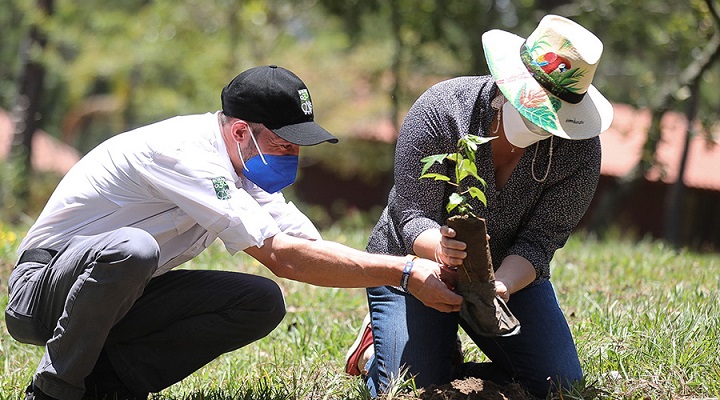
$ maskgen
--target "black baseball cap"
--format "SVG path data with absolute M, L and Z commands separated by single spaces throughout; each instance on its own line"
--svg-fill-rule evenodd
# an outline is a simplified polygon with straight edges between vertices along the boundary
M 301 79 L 289 70 L 273 65 L 251 68 L 237 75 L 228 85 L 224 87 L 221 94 L 222 110 L 225 115 L 238 118 L 250 122 L 261 123 L 280 137 L 289 142 L 299 145 L 314 145 L 324 142 L 338 143 L 338 139 L 315 122 L 312 102 L 307 87 Z

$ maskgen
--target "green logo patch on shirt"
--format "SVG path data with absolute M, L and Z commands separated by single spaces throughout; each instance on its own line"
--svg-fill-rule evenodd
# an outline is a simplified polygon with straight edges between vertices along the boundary
M 211 179 L 217 198 L 221 200 L 227 200 L 231 198 L 229 186 L 226 181 L 224 177 L 216 177 Z

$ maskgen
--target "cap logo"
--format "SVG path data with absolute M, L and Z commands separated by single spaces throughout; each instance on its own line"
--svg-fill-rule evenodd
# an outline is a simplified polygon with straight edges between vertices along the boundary
M 312 115 L 313 111 L 313 107 L 311 102 L 309 93 L 307 89 L 301 89 L 297 91 L 299 92 L 298 93 L 301 104 L 301 108 L 305 115 Z
M 224 177 L 216 177 L 211 179 L 217 198 L 221 200 L 228 200 L 231 198 L 229 186 L 226 181 Z

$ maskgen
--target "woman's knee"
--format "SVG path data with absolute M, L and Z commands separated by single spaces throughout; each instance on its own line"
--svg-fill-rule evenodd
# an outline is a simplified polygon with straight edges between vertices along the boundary
M 520 381 L 524 381 L 526 386 L 533 395 L 543 397 L 550 393 L 554 393 L 564 389 L 568 389 L 579 382 L 583 380 L 583 373 L 579 363 L 570 365 L 556 365 L 553 369 L 552 365 L 547 368 L 534 370 L 529 372 L 526 376 L 519 379 Z
M 370 367 L 373 389 L 382 392 L 386 391 L 392 381 L 397 379 L 404 372 L 415 377 L 415 384 L 419 387 L 425 387 L 434 384 L 443 384 L 451 381 L 453 365 L 453 352 L 457 347 L 457 314 L 441 313 L 427 307 L 414 298 L 397 294 L 385 288 L 381 290 L 373 289 L 369 291 L 375 350 L 375 357 Z

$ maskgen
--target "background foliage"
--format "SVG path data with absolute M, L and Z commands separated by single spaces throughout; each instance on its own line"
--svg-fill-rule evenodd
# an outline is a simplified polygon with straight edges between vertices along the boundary
M 113 134 L 180 114 L 211 112 L 220 108 L 219 91 L 238 72 L 259 64 L 279 64 L 301 75 L 312 91 L 316 120 L 343 140 L 329 152 L 326 145 L 303 148 L 302 166 L 316 165 L 342 179 L 379 182 L 380 192 L 389 188 L 396 131 L 411 103 L 432 84 L 454 76 L 487 73 L 481 41 L 482 32 L 500 28 L 526 37 L 546 13 L 556 13 L 574 19 L 596 33 L 605 43 L 604 53 L 594 83 L 611 101 L 659 110 L 688 111 L 694 86 L 683 80 L 688 68 L 714 49 L 715 56 L 699 81 L 697 119 L 711 132 L 710 126 L 717 122 L 720 99 L 715 88 L 720 85 L 718 0 L 691 0 L 680 2 L 649 0 L 643 2 L 575 0 L 301 0 L 292 2 L 277 0 L 132 0 L 120 2 L 52 0 L 0 0 L 0 109 L 17 109 L 19 84 L 24 66 L 20 50 L 33 26 L 46 34 L 47 46 L 30 48 L 30 59 L 45 67 L 44 86 L 36 116 L 39 127 L 84 153 Z M 38 214 L 55 179 L 24 168 L 21 159 L 8 164 L 0 161 L 0 216 L 15 222 Z M 613 191 L 621 195 L 603 201 L 590 226 L 601 234 L 615 207 L 624 202 L 622 194 L 652 166 L 659 137 L 659 123 L 652 127 L 640 164 Z M 333 219 L 344 212 L 342 198 L 326 209 L 323 219 Z M 45 3 L 52 4 L 49 14 L 41 11 Z M 666 204 L 679 204 L 679 199 L 667 199 Z M 709 145 L 718 139 L 707 137 Z M 669 227 L 680 225 L 670 220 Z
M 717 36 L 719 25 L 707 6 L 717 0 L 666 1 L 584 0 L 232 0 L 130 0 L 113 2 L 94 0 L 54 0 L 51 16 L 39 12 L 36 0 L 0 0 L 0 107 L 10 111 L 15 105 L 21 64 L 18 51 L 31 25 L 40 27 L 49 38 L 46 49 L 33 48 L 30 56 L 47 70 L 38 116 L 43 129 L 84 152 L 115 133 L 175 115 L 218 110 L 220 89 L 240 71 L 255 65 L 274 63 L 295 71 L 310 86 L 318 122 L 342 138 L 364 132 L 377 133 L 380 122 L 397 125 L 416 97 L 434 83 L 452 76 L 487 73 L 480 38 L 483 31 L 496 28 L 527 36 L 544 14 L 551 12 L 570 17 L 598 34 L 606 48 L 594 83 L 611 100 L 640 107 L 656 106 L 663 93 Z M 676 253 L 656 243 L 571 241 L 553 266 L 560 299 L 566 308 L 588 376 L 614 398 L 720 397 L 718 297 L 718 257 Z M 362 399 L 357 382 L 348 382 L 340 371 L 342 354 L 363 314 L 364 298 L 361 291 L 341 291 L 285 282 L 291 314 L 271 338 L 223 358 L 164 394 L 171 398 L 229 398 L 217 393 L 234 393 L 251 398 L 312 398 L 313 392 Z M 304 149 L 304 162 L 323 162 L 346 176 L 358 175 L 370 179 L 392 168 L 392 144 L 361 145 L 345 139 L 331 153 L 319 147 Z M 39 356 L 36 348 L 19 345 L 6 336 L 0 336 L 0 364 L 3 368 L 0 399 L 8 398 L 24 387 Z M 32 203 L 21 206 L 7 189 L 20 172 L 0 161 L 0 206 L 4 211 L 34 217 L 58 177 L 33 177 Z M 699 119 L 708 124 L 718 120 L 720 68 L 715 64 L 701 79 Z M 1 224 L 0 235 L 0 293 L 6 293 L 6 279 L 22 229 Z M 354 230 L 324 232 L 328 238 L 364 248 L 370 217 L 352 215 Z M 196 262 L 256 272 L 259 268 L 250 261 L 237 262 L 212 249 Z M 676 100 L 671 109 L 684 112 L 691 91 L 683 86 L 672 93 Z M 482 358 L 469 347 L 469 357 Z
M 33 53 L 47 68 L 46 94 L 43 98 L 42 121 L 46 130 L 85 151 L 101 140 L 117 132 L 178 114 L 202 112 L 219 108 L 219 90 L 239 71 L 258 64 L 275 63 L 296 71 L 310 86 L 319 121 L 342 136 L 364 122 L 388 119 L 393 101 L 404 111 L 430 84 L 451 76 L 487 73 L 480 37 L 485 30 L 499 28 L 527 37 L 542 15 L 551 12 L 571 17 L 599 35 L 605 44 L 605 52 L 595 83 L 612 100 L 639 106 L 651 106 L 663 84 L 673 79 L 690 63 L 718 28 L 703 0 L 676 2 L 650 0 L 641 2 L 572 0 L 418 0 L 367 1 L 305 0 L 290 2 L 275 0 L 234 1 L 230 0 L 134 0 L 119 2 L 54 0 L 53 15 L 43 16 L 31 0 L 0 0 L 0 57 L 0 107 L 12 109 L 18 72 L 17 51 L 30 24 L 37 24 L 48 34 L 49 44 L 45 51 Z M 715 120 L 720 100 L 713 90 L 720 78 L 717 65 L 703 80 L 702 117 Z

